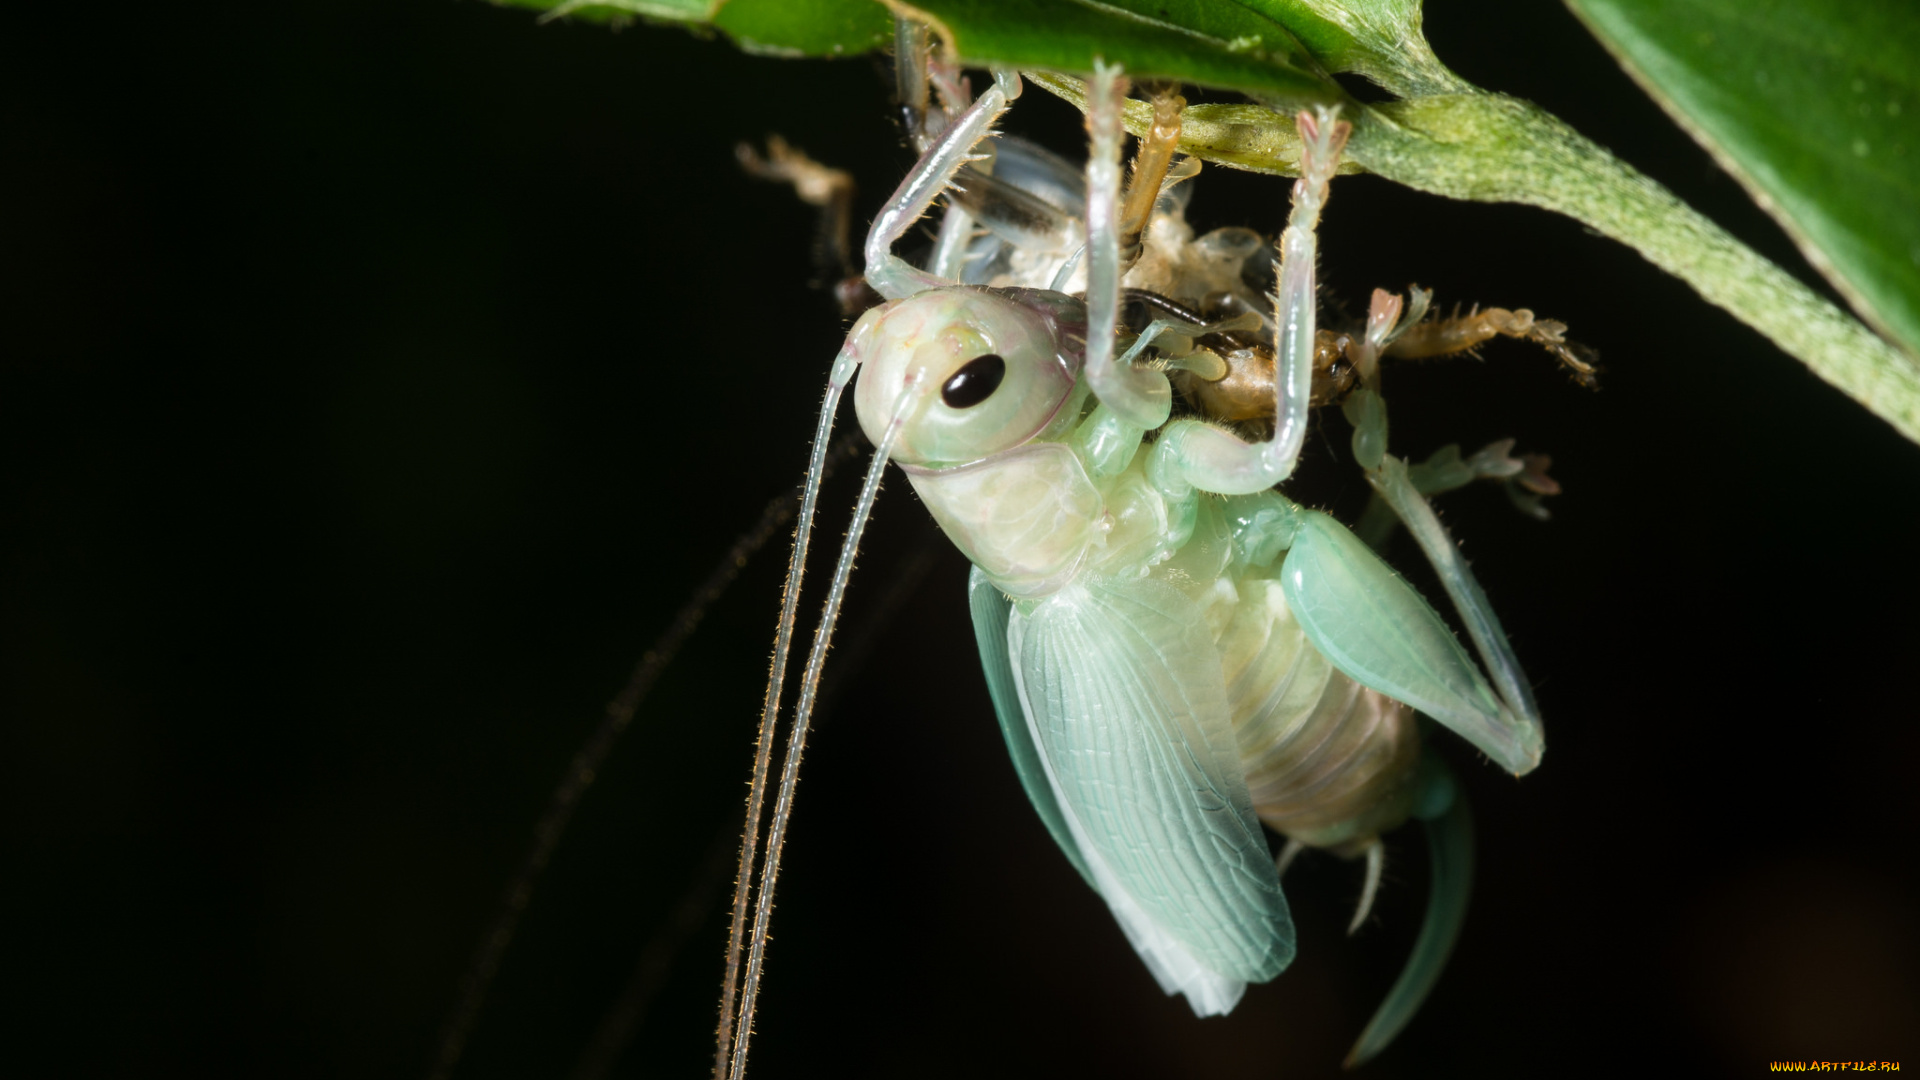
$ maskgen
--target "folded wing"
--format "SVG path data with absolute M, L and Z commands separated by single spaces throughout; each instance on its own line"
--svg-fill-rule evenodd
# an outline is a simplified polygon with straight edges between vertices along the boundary
M 1220 662 L 1197 608 L 1180 592 L 1151 578 L 1125 582 L 1093 578 L 1011 613 L 1007 630 L 1008 658 L 1035 756 L 1053 794 L 1053 806 L 1083 867 L 1164 989 L 1185 994 L 1199 1015 L 1227 1013 L 1249 983 L 1274 978 L 1292 959 L 1295 936 L 1266 839 L 1254 815 L 1235 750 Z M 1044 819 L 1051 812 L 1035 798 Z

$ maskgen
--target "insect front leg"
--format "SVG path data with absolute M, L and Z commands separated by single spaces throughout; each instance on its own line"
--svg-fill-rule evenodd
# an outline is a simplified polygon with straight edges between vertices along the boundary
M 1277 376 L 1274 383 L 1276 422 L 1272 440 L 1249 444 L 1230 433 L 1198 421 L 1184 420 L 1170 424 L 1156 443 L 1148 468 L 1157 486 L 1175 499 L 1194 489 L 1226 494 L 1251 494 L 1271 487 L 1290 477 L 1304 442 L 1316 347 L 1315 309 L 1317 296 L 1314 264 L 1317 248 L 1314 231 L 1351 125 L 1336 119 L 1332 110 L 1320 109 L 1316 115 L 1303 112 L 1296 118 L 1303 138 L 1302 175 L 1295 185 L 1292 211 L 1280 241 L 1281 265 L 1276 301 L 1278 336 Z
M 1090 137 L 1090 152 L 1086 170 L 1087 192 L 1087 333 L 1085 368 L 1088 382 L 1100 404 L 1143 433 L 1165 424 L 1172 409 L 1171 385 L 1164 373 L 1116 363 L 1114 352 L 1118 325 L 1122 269 L 1119 210 L 1121 146 L 1125 135 L 1122 119 L 1127 83 L 1119 68 L 1096 61 L 1086 121 Z
M 1019 75 L 1010 73 L 992 86 L 945 128 L 881 209 L 869 231 L 864 251 L 867 282 L 886 299 L 898 299 L 952 282 L 913 266 L 893 253 L 892 246 L 922 216 L 970 158 L 975 144 L 987 134 L 1019 90 Z

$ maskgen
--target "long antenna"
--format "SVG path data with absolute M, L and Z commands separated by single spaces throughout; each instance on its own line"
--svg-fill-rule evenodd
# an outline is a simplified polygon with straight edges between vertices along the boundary
M 606 1012 L 592 1040 L 583 1051 L 570 1080 L 603 1080 L 618 1062 L 663 985 L 675 958 L 704 920 L 714 895 L 726 884 L 726 870 L 737 854 L 736 826 L 730 822 L 714 837 L 710 850 L 668 920 L 642 950 L 626 989 Z M 851 638 L 841 634 L 842 644 L 835 649 L 836 666 L 824 676 L 815 703 L 813 727 L 825 723 L 839 694 L 863 666 L 881 638 L 914 597 L 934 567 L 953 549 L 940 533 L 929 533 L 903 567 L 897 569 L 889 586 Z M 863 436 L 842 437 L 833 454 L 848 453 Z M 797 507 L 800 489 L 796 486 L 788 505 Z
M 658 678 L 745 565 L 793 515 L 801 494 L 792 490 L 771 500 L 754 526 L 740 537 L 676 614 L 671 624 L 635 664 L 623 689 L 606 706 L 602 720 L 574 756 L 534 830 L 534 839 L 497 905 L 494 916 L 463 973 L 456 1002 L 446 1022 L 429 1076 L 431 1080 L 447 1080 L 458 1064 L 502 960 L 537 884 L 579 803 Z M 848 438 L 829 452 L 823 466 L 829 471 L 853 456 L 857 442 Z
M 910 385 L 902 395 L 887 429 L 874 452 L 839 559 L 809 656 L 782 766 L 781 782 L 755 902 L 755 917 L 747 974 L 741 999 L 728 1080 L 742 1080 L 750 1040 L 771 914 L 772 902 L 804 744 L 819 685 L 821 672 L 859 545 L 893 447 L 903 425 L 925 389 Z
M 715 1056 L 715 1080 L 729 1076 L 747 907 L 755 873 L 759 838 L 779 709 L 819 489 L 824 474 L 835 408 L 852 371 L 850 365 L 845 378 L 839 376 L 849 353 L 850 345 L 835 366 L 835 378 L 830 381 L 819 419 L 795 531 L 795 540 L 787 577 L 756 748 L 735 885 Z
M 814 443 L 814 460 L 803 501 L 756 753 L 731 924 L 715 1056 L 715 1080 L 741 1077 L 762 964 L 774 882 L 802 746 L 823 660 L 854 555 L 894 439 L 907 414 L 897 411 L 875 455 L 813 646 L 782 772 L 782 781 L 765 864 L 758 867 L 759 884 L 750 964 L 743 994 L 739 974 L 745 936 L 745 910 L 754 886 L 760 825 L 804 559 L 817 500 L 819 464 L 840 396 L 861 361 L 852 339 L 835 361 Z M 1019 88 L 1019 76 L 1009 73 L 951 122 L 898 187 L 870 228 L 864 251 L 866 282 L 885 299 L 896 299 L 950 283 L 894 256 L 891 246 L 924 213 L 968 157 L 973 145 L 987 133 Z M 901 397 L 900 408 L 907 408 L 924 386 Z

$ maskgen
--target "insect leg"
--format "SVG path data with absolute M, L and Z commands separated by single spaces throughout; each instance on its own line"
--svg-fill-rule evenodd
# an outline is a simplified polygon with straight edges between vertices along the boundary
M 1405 462 L 1385 452 L 1387 425 L 1385 403 L 1377 391 L 1377 372 L 1364 369 L 1371 384 L 1353 393 L 1347 404 L 1347 414 L 1354 423 L 1353 449 L 1373 489 L 1407 528 L 1429 560 L 1458 611 L 1499 695 L 1498 714 L 1455 721 L 1435 714 L 1518 773 L 1530 770 L 1538 761 L 1541 748 L 1541 721 L 1534 698 L 1498 619 L 1464 559 L 1416 485 Z M 1397 299 L 1376 291 L 1367 336 L 1370 344 L 1376 340 L 1375 328 L 1384 313 L 1397 315 Z M 1389 331 L 1383 330 L 1377 338 L 1383 342 Z M 1479 672 L 1470 672 L 1476 682 Z
M 1332 663 L 1355 681 L 1411 706 L 1458 733 L 1518 775 L 1538 766 L 1544 742 L 1531 699 L 1498 692 L 1430 604 L 1346 527 L 1319 511 L 1296 510 L 1291 517 L 1294 528 L 1280 576 L 1282 593 L 1309 640 Z M 1490 667 L 1499 666 L 1487 627 L 1475 622 L 1492 618 L 1485 606 L 1461 608 Z M 1516 683 L 1517 668 L 1495 672 L 1504 689 Z
M 904 129 L 916 151 L 924 153 L 932 141 L 926 127 L 929 96 L 927 31 L 923 23 L 896 15 L 895 20 L 895 61 L 896 93 Z
M 1149 224 L 1178 144 L 1185 99 L 1168 91 L 1155 94 L 1153 121 L 1137 150 L 1118 227 L 1119 254 L 1123 266 L 1131 266 L 1142 253 L 1142 237 Z
M 975 230 L 973 214 L 950 196 L 927 268 L 933 274 L 947 281 L 960 281 L 964 275 L 966 254 Z M 969 82 L 942 58 L 933 58 L 926 70 L 939 89 L 944 111 L 936 127 L 929 131 L 938 131 L 972 104 Z M 992 173 L 993 149 L 989 146 L 983 148 L 974 161 L 960 170 L 960 175 Z M 931 138 L 931 133 L 918 142 L 922 150 Z
M 1314 231 L 1351 125 L 1337 120 L 1332 110 L 1320 109 L 1317 115 L 1301 112 L 1296 119 L 1303 138 L 1302 176 L 1295 184 L 1292 212 L 1280 241 L 1281 267 L 1276 302 L 1278 330 L 1278 366 L 1275 384 L 1276 425 L 1272 440 L 1249 445 L 1230 433 L 1195 420 L 1171 423 L 1156 444 L 1148 467 L 1158 487 L 1176 496 L 1189 487 L 1224 494 L 1250 494 L 1273 486 L 1290 476 L 1304 442 L 1317 340 L 1315 321 L 1316 283 L 1314 263 L 1317 251 Z
M 1552 458 L 1543 454 L 1523 454 L 1516 458 L 1511 454 L 1515 439 L 1500 439 L 1463 459 L 1456 443 L 1440 448 L 1425 461 L 1408 467 L 1408 475 L 1417 492 L 1428 498 L 1462 488 L 1477 480 L 1500 481 L 1518 510 L 1540 521 L 1550 517 L 1540 500 L 1545 496 L 1561 494 L 1561 487 L 1547 473 Z M 1382 552 L 1401 522 L 1383 497 L 1376 492 L 1353 529 L 1374 550 Z
M 1012 93 L 1017 93 L 1018 75 L 997 81 L 941 133 L 877 215 L 866 240 L 865 251 L 866 281 L 886 299 L 897 299 L 952 282 L 914 267 L 893 253 L 892 246 L 921 217 L 957 172 L 970 159 L 975 143 L 987 135 L 1007 106 Z
M 1087 337 L 1084 366 L 1088 382 L 1097 399 L 1125 422 L 1144 431 L 1160 427 L 1170 415 L 1172 399 L 1170 383 L 1164 373 L 1115 363 L 1114 350 L 1120 303 L 1121 247 L 1119 212 L 1121 146 L 1125 136 L 1122 119 L 1127 83 L 1119 68 L 1097 60 L 1090 85 L 1086 121 L 1090 137 L 1090 156 L 1086 167 L 1087 189 Z
M 1404 462 L 1388 455 L 1379 469 L 1369 472 L 1368 481 L 1387 502 L 1422 549 L 1461 616 L 1481 658 L 1486 665 L 1508 714 L 1500 719 L 1531 729 L 1531 741 L 1537 745 L 1542 724 L 1534 697 L 1498 619 L 1479 584 L 1425 498 L 1414 487 Z
M 1577 382 L 1590 388 L 1597 384 L 1596 355 L 1592 349 L 1566 340 L 1567 325 L 1556 320 L 1537 318 L 1530 309 L 1510 310 L 1498 307 L 1474 310 L 1469 313 L 1410 325 L 1389 348 L 1388 355 L 1398 358 L 1421 359 L 1471 351 L 1484 342 L 1498 335 L 1531 341 L 1545 349 L 1565 366 Z

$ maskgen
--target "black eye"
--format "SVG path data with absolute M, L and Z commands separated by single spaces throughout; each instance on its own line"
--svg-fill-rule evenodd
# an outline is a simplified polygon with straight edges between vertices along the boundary
M 1006 365 L 1002 357 L 995 354 L 985 354 L 968 362 L 950 377 L 943 386 L 941 393 L 944 403 L 955 410 L 969 408 L 986 400 L 1000 385 L 1005 375 Z

